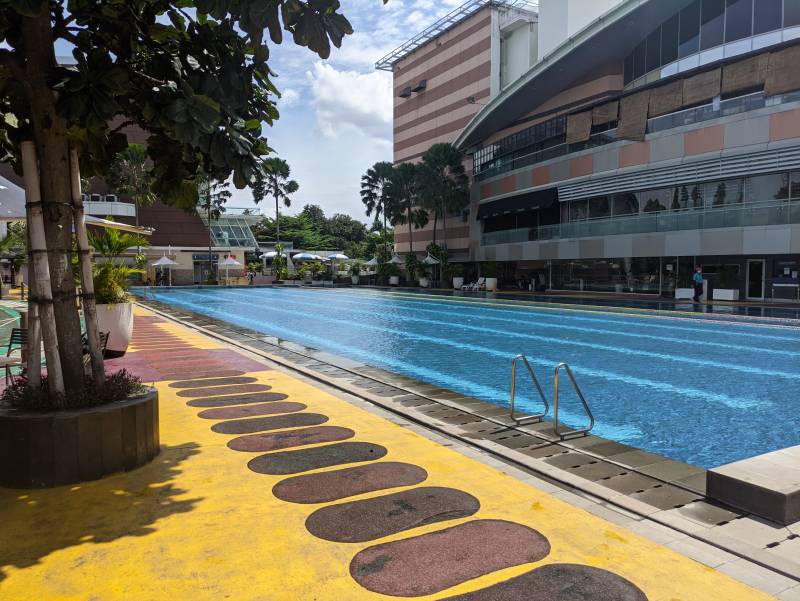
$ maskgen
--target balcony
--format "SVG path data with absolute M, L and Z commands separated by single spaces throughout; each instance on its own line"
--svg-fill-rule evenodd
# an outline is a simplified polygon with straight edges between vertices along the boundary
M 84 194 L 84 207 L 86 214 L 98 217 L 123 217 L 136 218 L 136 205 L 133 203 L 120 201 L 118 196 L 113 194 Z
M 775 202 L 757 203 L 705 209 L 641 214 L 637 216 L 590 220 L 561 224 L 488 233 L 482 235 L 482 245 L 486 246 L 541 241 L 678 231 L 760 226 L 800 224 L 800 200 Z

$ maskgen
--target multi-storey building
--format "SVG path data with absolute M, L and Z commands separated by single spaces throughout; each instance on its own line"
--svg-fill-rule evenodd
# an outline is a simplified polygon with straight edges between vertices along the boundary
M 518 79 L 483 96 L 478 110 L 452 138 L 472 158 L 472 205 L 465 226 L 469 261 L 497 263 L 507 283 L 532 281 L 546 288 L 670 294 L 687 281 L 697 264 L 715 288 L 734 290 L 742 299 L 797 298 L 800 266 L 800 63 L 800 0 L 632 0 L 601 2 L 578 0 L 540 0 L 536 60 Z M 420 49 L 431 63 L 442 44 L 429 38 Z M 420 97 L 438 92 L 433 78 L 418 70 L 412 79 L 429 80 Z M 475 16 L 501 10 L 502 2 L 488 2 Z M 442 34 L 451 36 L 466 20 Z

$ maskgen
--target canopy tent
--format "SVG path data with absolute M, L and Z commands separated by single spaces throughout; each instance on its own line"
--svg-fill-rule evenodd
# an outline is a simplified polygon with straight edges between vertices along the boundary
M 401 265 L 405 262 L 404 261 L 399 255 L 395 254 L 394 254 L 390 260 L 389 263 L 400 265 Z
M 366 263 L 367 266 L 374 267 L 379 265 L 380 264 L 377 258 L 377 256 Z
M 228 256 L 223 261 L 218 264 L 218 267 L 225 267 L 225 272 L 226 286 L 228 283 L 229 278 L 228 275 L 228 269 L 231 267 L 239 267 L 243 264 L 232 257 Z
M 441 263 L 441 261 L 440 261 L 431 255 L 429 253 L 422 262 L 427 265 L 437 265 Z
M 172 271 L 171 267 L 179 264 L 165 255 L 163 257 L 150 264 L 155 267 L 161 267 L 159 268 L 169 267 L 169 286 L 172 287 L 171 271 Z

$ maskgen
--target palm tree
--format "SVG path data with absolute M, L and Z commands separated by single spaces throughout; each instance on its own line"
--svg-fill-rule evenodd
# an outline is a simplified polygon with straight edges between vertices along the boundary
M 393 226 L 408 224 L 409 240 L 409 252 L 413 255 L 413 233 L 412 228 L 417 229 L 424 227 L 430 221 L 427 211 L 418 207 L 418 190 L 420 167 L 412 163 L 403 163 L 394 167 L 388 190 L 393 205 L 397 209 L 392 221 Z
M 299 189 L 299 184 L 294 180 L 290 179 L 291 171 L 289 164 L 283 159 L 276 157 L 272 157 L 264 160 L 262 164 L 266 172 L 266 176 L 257 175 L 253 189 L 254 201 L 257 205 L 268 196 L 274 197 L 276 213 L 276 244 L 280 244 L 280 217 L 279 206 L 281 202 L 288 208 L 292 201 L 290 195 L 296 193 Z
M 130 248 L 145 246 L 149 246 L 149 241 L 144 237 L 128 233 L 115 229 L 104 229 L 98 231 L 93 229 L 87 230 L 88 239 L 91 246 L 100 256 L 107 260 L 112 260 L 121 256 Z
M 199 174 L 196 182 L 199 199 L 199 207 L 205 212 L 208 223 L 209 232 L 208 247 L 208 260 L 209 264 L 208 279 L 213 281 L 213 257 L 212 253 L 213 239 L 213 234 L 212 227 L 213 221 L 218 219 L 225 210 L 225 203 L 231 198 L 232 194 L 228 189 L 230 183 L 224 182 L 211 182 L 205 174 Z
M 436 242 L 436 232 L 439 216 L 443 221 L 445 241 L 443 247 L 447 248 L 447 237 L 446 218 L 448 213 L 458 213 L 469 205 L 469 182 L 464 165 L 464 154 L 453 145 L 448 143 L 440 143 L 432 146 L 425 154 L 422 159 L 422 167 L 420 176 L 419 195 L 420 204 L 434 214 L 434 246 Z
M 152 191 L 153 177 L 147 165 L 148 159 L 146 147 L 140 144 L 129 144 L 127 148 L 116 155 L 107 175 L 106 180 L 111 190 L 117 193 L 131 196 L 136 208 L 136 225 L 139 226 L 139 208 L 153 205 L 156 199 L 155 195 Z
M 384 247 L 388 247 L 387 238 L 387 221 L 393 219 L 397 213 L 396 208 L 389 193 L 389 189 L 394 170 L 392 163 L 388 162 L 377 162 L 362 176 L 361 185 L 361 198 L 366 210 L 366 216 L 374 215 L 376 225 L 381 216 L 383 220 L 383 227 Z

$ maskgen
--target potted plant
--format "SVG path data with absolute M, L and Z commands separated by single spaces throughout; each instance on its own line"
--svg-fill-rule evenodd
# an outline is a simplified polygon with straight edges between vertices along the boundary
M 326 266 L 321 263 L 316 263 L 316 262 L 309 265 L 309 271 L 311 275 L 311 286 L 324 286 L 324 275 L 326 271 Z
M 130 267 L 120 258 L 129 248 L 150 246 L 147 239 L 113 229 L 105 229 L 98 231 L 88 231 L 89 243 L 101 257 L 101 261 L 94 263 L 93 270 L 98 326 L 99 331 L 109 335 L 106 350 L 106 357 L 120 357 L 126 353 L 132 336 L 133 328 L 133 307 L 128 295 L 132 277 L 142 271 Z
M 399 277 L 400 273 L 397 265 L 393 263 L 388 263 L 386 270 L 389 280 L 389 286 L 399 286 Z
M 463 265 L 459 264 L 453 264 L 449 266 L 449 274 L 452 279 L 453 287 L 456 290 L 461 290 L 464 284 L 464 269 Z
M 429 270 L 429 266 L 424 263 L 420 263 L 418 269 L 419 279 L 419 283 L 420 287 L 425 288 L 430 288 Z
M 272 259 L 272 269 L 275 279 L 273 283 L 276 284 L 282 284 L 284 280 L 287 280 L 289 276 L 286 258 L 283 253 L 285 247 L 281 244 L 276 244 L 275 247 L 276 256 Z
M 355 261 L 350 265 L 350 269 L 351 279 L 352 285 L 358 285 L 360 280 L 360 274 L 363 268 L 363 263 L 360 261 Z
M 740 297 L 740 292 L 738 288 L 735 288 L 737 281 L 736 275 L 729 269 L 723 268 L 718 277 L 717 281 L 718 287 L 714 288 L 712 296 L 714 300 L 734 301 L 738 301 Z
M 405 257 L 405 262 L 406 278 L 409 285 L 413 285 L 413 284 L 421 274 L 423 265 L 414 253 L 408 253 Z
M 677 286 L 675 290 L 675 298 L 678 300 L 690 300 L 694 298 L 694 290 L 692 282 L 691 275 L 687 274 L 681 274 L 678 279 Z
M 488 262 L 481 265 L 481 275 L 486 278 L 486 292 L 492 292 L 497 291 L 497 286 L 498 282 L 497 275 L 498 270 L 496 262 Z

